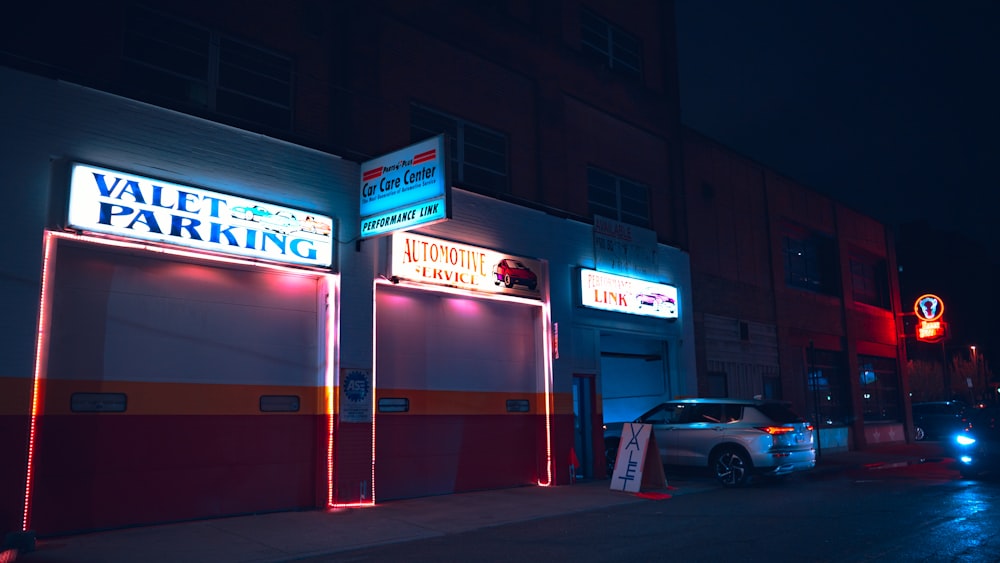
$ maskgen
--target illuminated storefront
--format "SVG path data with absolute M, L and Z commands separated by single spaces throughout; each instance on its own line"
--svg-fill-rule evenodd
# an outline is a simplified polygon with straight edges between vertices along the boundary
M 4 79 L 19 96 L 30 98 L 39 111 L 23 113 L 10 103 L 3 119 L 30 140 L 4 155 L 11 181 L 22 187 L 16 229 L 9 231 L 8 269 L 27 282 L 5 288 L 5 336 L 19 352 L 5 355 L 5 370 L 0 376 L 0 430 L 13 463 L 3 465 L 0 478 L 4 530 L 30 530 L 40 537 L 109 528 L 271 511 L 317 508 L 330 504 L 335 478 L 333 439 L 337 415 L 340 295 L 336 217 L 355 210 L 357 164 L 321 153 L 84 88 L 4 71 Z
M 570 465 L 594 478 L 603 472 L 600 428 L 606 408 L 695 393 L 691 320 L 686 311 L 691 279 L 686 254 L 654 242 L 642 276 L 609 266 L 595 250 L 595 227 L 460 190 L 438 189 L 446 158 L 436 146 L 409 146 L 395 163 L 358 163 L 83 88 L 6 74 L 10 84 L 45 107 L 32 115 L 6 111 L 7 122 L 34 140 L 11 154 L 11 181 L 23 187 L 15 251 L 8 256 L 13 278 L 38 282 L 7 285 L 8 331 L 20 345 L 0 378 L 0 393 L 8 398 L 0 431 L 16 448 L 0 482 L 6 526 L 48 535 L 259 512 L 371 505 L 380 500 L 525 485 L 562 485 L 571 481 Z M 408 185 L 427 187 L 414 202 L 381 198 L 386 207 L 359 214 L 358 197 L 377 197 L 383 178 L 387 192 Z M 598 272 L 603 299 L 635 310 L 600 309 L 581 302 L 582 270 Z M 616 395 L 633 391 L 639 374 L 641 401 Z M 607 276 L 629 276 L 635 288 Z
M 332 220 L 327 216 L 100 167 L 71 163 L 67 231 L 46 231 L 37 361 L 34 378 L 24 525 L 51 533 L 254 512 L 314 507 L 318 490 L 329 482 L 327 452 L 314 447 L 326 441 L 317 420 L 332 417 L 335 319 L 337 276 L 330 274 Z
M 551 447 L 551 379 L 546 265 L 542 261 L 410 232 L 391 234 L 387 276 L 376 280 L 374 337 L 376 341 L 375 500 L 399 498 L 552 482 Z

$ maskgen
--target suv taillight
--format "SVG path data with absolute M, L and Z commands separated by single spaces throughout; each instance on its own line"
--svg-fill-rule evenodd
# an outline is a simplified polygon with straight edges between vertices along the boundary
M 771 435 L 778 435 L 796 431 L 793 427 L 779 426 L 767 426 L 765 427 L 755 427 L 759 430 Z

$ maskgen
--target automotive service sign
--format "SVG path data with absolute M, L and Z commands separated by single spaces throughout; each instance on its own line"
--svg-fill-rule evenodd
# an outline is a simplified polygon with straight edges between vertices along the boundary
M 488 249 L 456 243 L 406 232 L 393 233 L 391 248 L 391 276 L 403 279 L 493 293 L 503 293 L 535 298 L 541 298 L 540 290 L 543 286 L 541 261 L 504 254 Z
M 678 318 L 679 312 L 678 291 L 674 286 L 614 275 L 587 269 L 581 269 L 581 302 L 584 306 L 617 312 L 666 318 Z
M 332 262 L 332 219 L 325 216 L 192 187 L 82 164 L 72 166 L 68 218 L 68 226 L 77 229 L 285 263 L 328 268 Z
M 361 239 L 445 220 L 450 217 L 450 188 L 447 171 L 444 135 L 439 135 L 403 149 L 363 163 L 361 167 L 360 199 Z

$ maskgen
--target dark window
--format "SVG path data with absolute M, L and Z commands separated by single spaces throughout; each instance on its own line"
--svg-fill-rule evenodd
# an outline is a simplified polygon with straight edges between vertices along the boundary
M 291 128 L 293 73 L 292 61 L 288 57 L 221 34 L 215 31 L 139 6 L 132 6 L 127 13 L 123 44 L 124 71 L 130 88 L 145 97 L 179 104 L 183 107 L 205 110 L 278 129 Z
M 717 397 L 722 398 L 728 396 L 728 385 L 727 383 L 728 377 L 726 372 L 714 371 L 706 372 L 707 397 Z
M 885 260 L 858 255 L 850 257 L 850 262 L 853 298 L 855 302 L 863 303 L 888 310 L 891 309 L 889 291 L 888 268 Z
M 819 426 L 838 425 L 846 424 L 849 420 L 850 411 L 848 397 L 848 382 L 842 354 L 834 351 L 820 350 L 813 350 L 811 355 L 807 352 L 807 367 L 810 410 L 810 419 Z
M 901 421 L 899 401 L 899 381 L 895 359 L 870 356 L 858 356 L 858 365 L 865 421 Z
M 749 323 L 745 321 L 739 321 L 739 332 L 741 341 L 746 342 L 750 340 L 749 335 Z
M 603 18 L 584 8 L 581 12 L 581 41 L 583 50 L 600 58 L 613 70 L 627 76 L 638 78 L 642 72 L 642 46 L 638 37 L 612 24 Z
M 587 172 L 589 210 L 591 215 L 598 215 L 645 228 L 651 228 L 649 208 L 649 190 L 647 186 L 612 174 L 593 167 L 588 167 Z
M 786 233 L 783 237 L 783 246 L 786 283 L 790 286 L 832 295 L 839 294 L 838 290 L 835 246 L 830 238 L 815 234 L 805 235 Z
M 778 399 L 782 397 L 782 389 L 780 377 L 774 376 L 765 376 L 762 378 L 763 390 L 762 398 L 769 399 Z
M 509 193 L 510 189 L 508 179 L 508 142 L 505 134 L 438 112 L 413 104 L 411 108 L 411 139 L 415 142 L 440 134 L 445 134 L 454 182 L 469 187 L 500 193 Z

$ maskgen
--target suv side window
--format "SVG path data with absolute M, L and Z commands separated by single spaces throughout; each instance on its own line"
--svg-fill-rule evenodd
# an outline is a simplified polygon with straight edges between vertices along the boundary
M 722 422 L 726 423 L 737 422 L 741 420 L 743 415 L 743 405 L 729 404 L 728 405 L 724 405 Z
M 643 422 L 649 424 L 667 424 L 676 422 L 679 410 L 676 405 L 662 405 L 643 418 Z
M 723 405 L 719 404 L 692 404 L 685 406 L 680 418 L 679 423 L 689 424 L 696 423 L 720 423 L 723 419 L 722 413 L 723 409 Z

